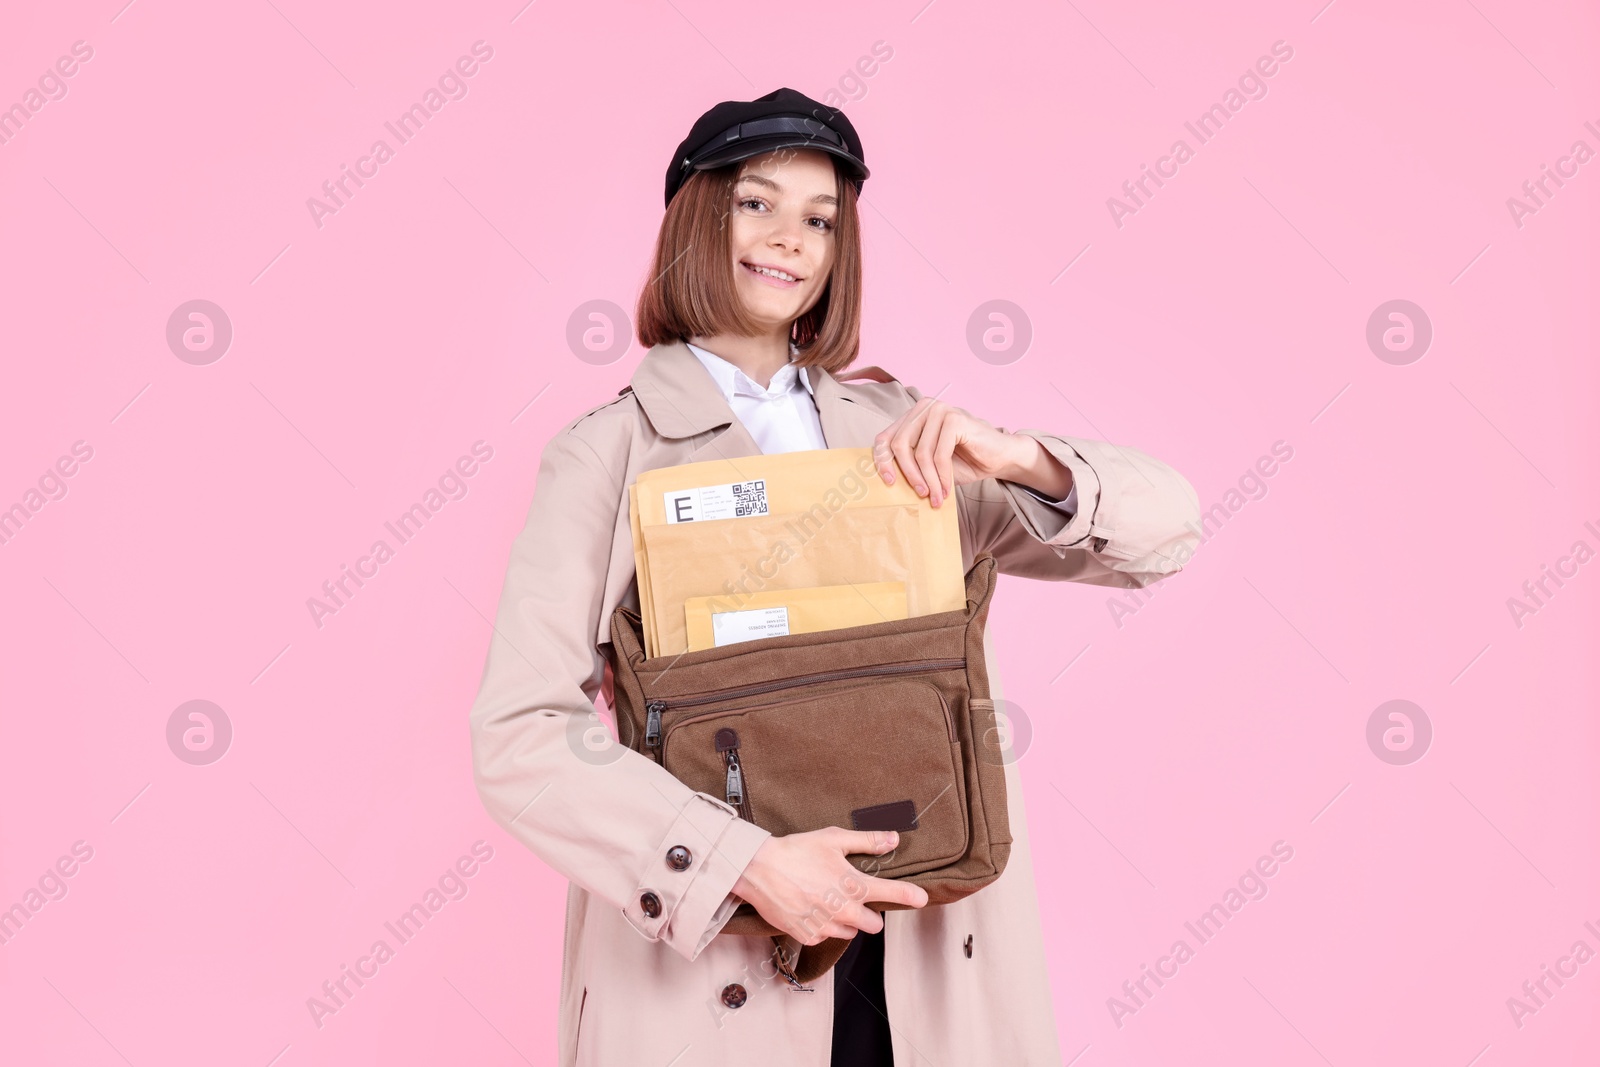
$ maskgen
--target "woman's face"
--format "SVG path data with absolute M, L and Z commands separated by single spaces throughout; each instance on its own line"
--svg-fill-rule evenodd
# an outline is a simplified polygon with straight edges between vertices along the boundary
M 744 161 L 733 189 L 729 223 L 735 287 L 750 315 L 763 325 L 787 332 L 789 325 L 814 306 L 825 290 L 836 256 L 835 230 L 839 208 L 837 179 L 830 155 L 811 149 L 782 149 Z

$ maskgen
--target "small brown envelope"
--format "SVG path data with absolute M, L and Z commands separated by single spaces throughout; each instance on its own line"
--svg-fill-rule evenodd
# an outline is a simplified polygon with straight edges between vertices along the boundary
M 688 651 L 716 647 L 761 637 L 797 634 L 908 618 L 905 582 L 875 582 L 859 584 L 773 590 L 756 593 L 750 596 L 712 596 L 687 598 L 684 604 Z

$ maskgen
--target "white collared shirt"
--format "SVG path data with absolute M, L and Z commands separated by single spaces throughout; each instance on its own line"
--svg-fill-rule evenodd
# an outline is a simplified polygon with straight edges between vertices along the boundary
M 809 378 L 793 360 L 794 351 L 791 344 L 791 360 L 774 373 L 767 387 L 761 387 L 733 363 L 690 343 L 689 348 L 714 379 L 735 414 L 765 454 L 827 448 Z
M 790 361 L 774 373 L 766 389 L 760 386 L 734 364 L 694 344 L 686 344 L 714 380 L 736 415 L 764 454 L 827 448 L 809 377 L 793 360 L 796 351 L 791 343 Z M 1075 514 L 1077 505 L 1076 484 L 1062 501 L 1049 500 L 1027 486 L 1018 486 L 1042 502 L 1058 509 L 1068 518 Z

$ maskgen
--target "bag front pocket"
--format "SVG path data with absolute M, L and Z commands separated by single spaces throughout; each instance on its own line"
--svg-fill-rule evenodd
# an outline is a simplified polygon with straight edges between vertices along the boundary
M 873 684 L 789 694 L 763 703 L 694 712 L 668 724 L 661 743 L 664 768 L 693 789 L 725 799 L 748 820 L 779 836 L 831 827 L 897 829 L 901 835 L 898 849 L 880 856 L 861 854 L 849 857 L 858 870 L 884 877 L 899 877 L 948 864 L 964 855 L 969 845 L 962 763 L 951 710 L 940 689 L 924 679 L 902 678 Z M 839 725 L 823 730 L 824 721 Z

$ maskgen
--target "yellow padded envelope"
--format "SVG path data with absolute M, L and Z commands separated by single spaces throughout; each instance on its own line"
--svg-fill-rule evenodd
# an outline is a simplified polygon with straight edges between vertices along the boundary
M 906 590 L 904 582 L 876 582 L 863 584 L 771 590 L 744 596 L 709 596 L 688 598 L 684 603 L 688 651 L 695 651 L 762 637 L 813 632 L 908 618 Z
M 958 518 L 953 498 L 934 510 L 901 476 L 892 486 L 884 484 L 873 463 L 870 447 L 803 451 L 700 462 L 642 472 L 630 488 L 630 508 L 648 656 L 675 655 L 688 649 L 684 606 L 690 598 L 838 585 L 903 582 L 909 617 L 963 608 L 965 591 Z M 774 562 L 779 541 L 793 548 Z
M 654 585 L 653 610 L 660 655 L 673 655 L 688 649 L 684 605 L 690 597 L 719 596 L 735 599 L 773 590 L 892 581 L 905 583 L 911 614 L 920 614 L 918 577 L 924 570 L 916 527 L 921 517 L 915 507 L 905 506 L 842 510 L 815 528 L 798 526 L 794 516 L 772 515 L 730 521 L 647 526 L 643 530 L 649 571 Z

